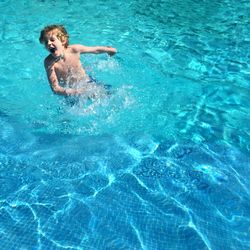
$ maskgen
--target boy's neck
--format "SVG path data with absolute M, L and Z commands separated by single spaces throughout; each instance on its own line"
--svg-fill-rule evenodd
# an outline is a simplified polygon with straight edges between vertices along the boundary
M 54 60 L 57 62 L 61 60 L 61 59 L 64 60 L 65 59 L 65 55 L 64 52 Z

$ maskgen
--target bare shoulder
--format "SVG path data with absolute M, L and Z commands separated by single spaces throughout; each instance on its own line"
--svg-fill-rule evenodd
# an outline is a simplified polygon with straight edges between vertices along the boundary
M 71 45 L 67 48 L 69 49 L 74 53 L 83 53 L 86 49 L 87 47 L 83 45 L 79 44 L 73 44 L 75 45 Z
M 48 72 L 52 72 L 54 68 L 53 65 L 54 67 L 54 60 L 52 56 L 50 55 L 48 56 L 44 59 L 44 66 L 46 71 Z
M 44 64 L 45 68 L 51 67 L 53 65 L 54 61 L 52 56 L 50 55 L 48 55 L 44 60 Z

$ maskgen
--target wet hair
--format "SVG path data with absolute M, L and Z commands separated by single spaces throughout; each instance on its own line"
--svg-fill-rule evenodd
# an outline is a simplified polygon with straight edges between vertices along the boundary
M 45 38 L 46 34 L 52 31 L 54 32 L 57 37 L 61 42 L 65 42 L 64 46 L 67 47 L 68 47 L 69 43 L 69 36 L 67 31 L 64 27 L 63 25 L 47 25 L 49 26 L 43 27 L 45 28 L 41 31 L 39 40 L 41 44 L 44 44 L 45 42 Z

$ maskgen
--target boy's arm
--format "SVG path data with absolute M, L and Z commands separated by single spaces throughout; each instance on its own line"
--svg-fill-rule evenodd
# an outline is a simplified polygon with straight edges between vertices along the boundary
M 76 45 L 71 45 L 72 49 L 80 53 L 91 53 L 95 54 L 106 53 L 110 55 L 110 56 L 114 55 L 117 51 L 116 49 L 110 46 L 95 46 L 91 47 L 78 44 Z
M 82 93 L 83 92 L 77 89 L 67 89 L 60 86 L 58 80 L 53 66 L 50 66 L 45 63 L 45 67 L 47 75 L 50 85 L 50 86 L 52 90 L 55 94 L 67 96 L 68 95 L 78 95 Z

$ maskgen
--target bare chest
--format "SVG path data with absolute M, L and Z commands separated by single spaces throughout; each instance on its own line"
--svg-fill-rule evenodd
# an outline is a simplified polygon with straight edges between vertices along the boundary
M 82 67 L 79 56 L 77 55 L 68 55 L 66 56 L 55 63 L 54 66 L 55 72 L 59 81 L 65 83 L 71 83 L 72 81 L 76 81 L 77 79 L 85 76 L 85 72 Z

